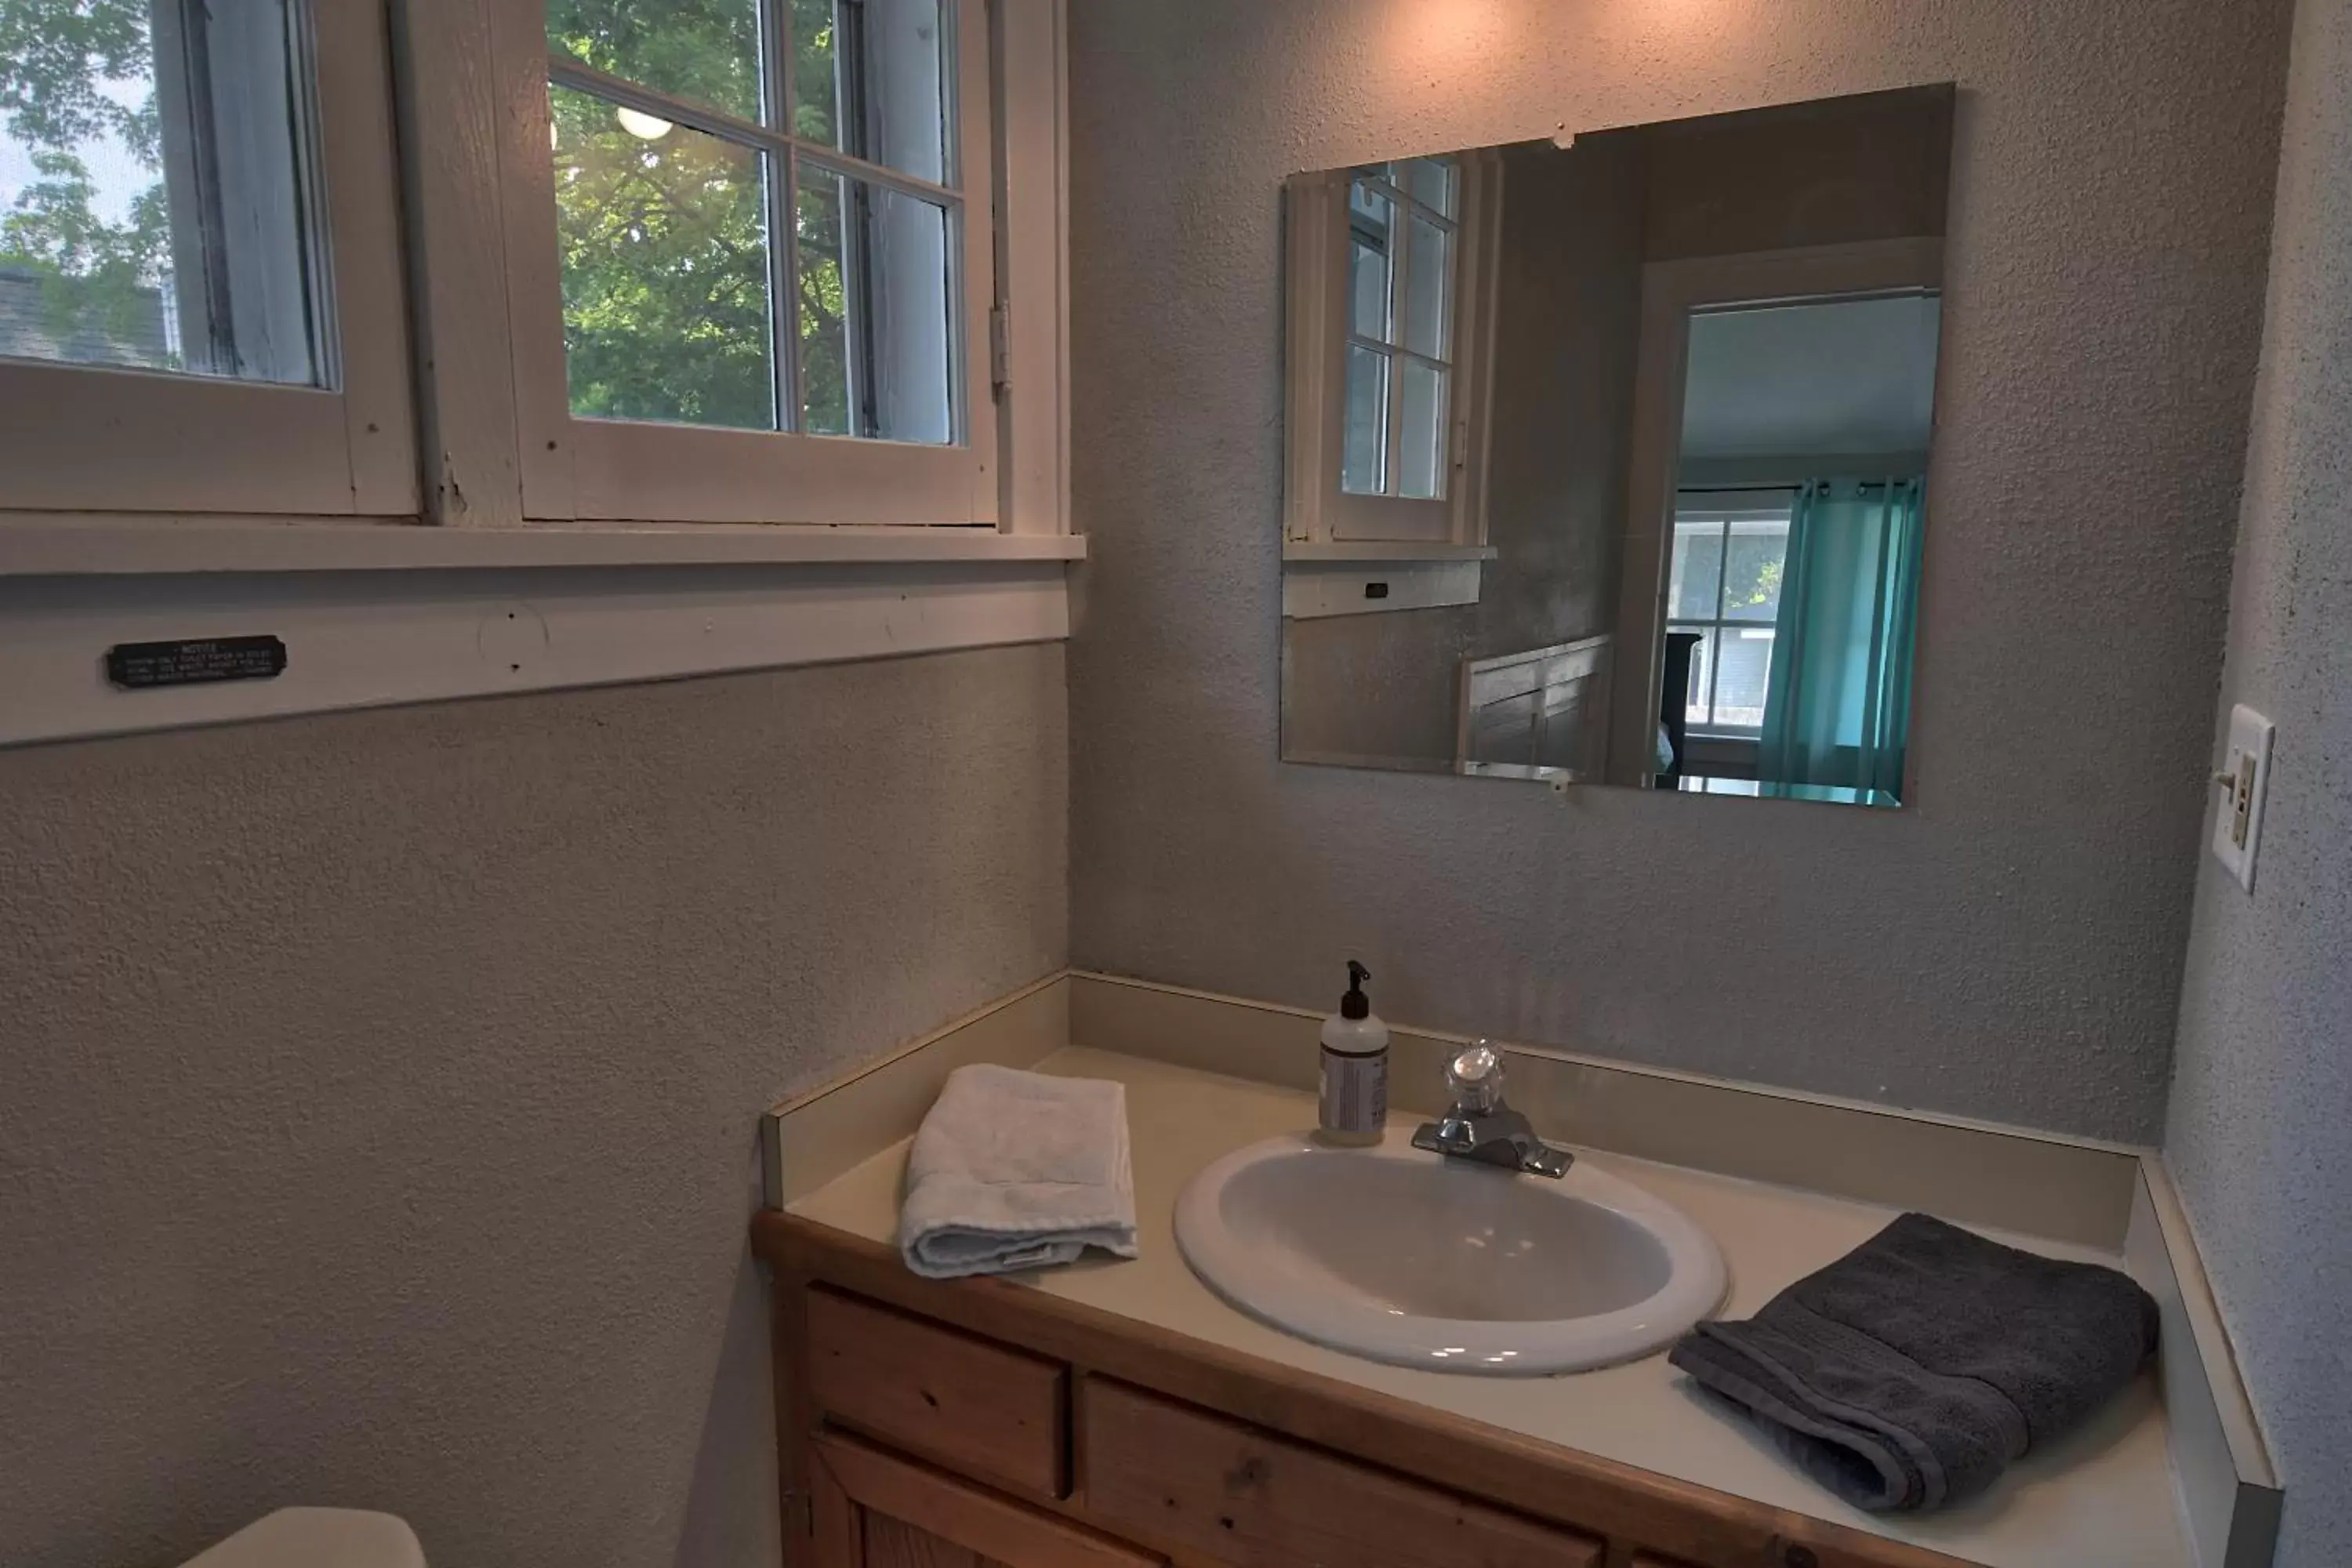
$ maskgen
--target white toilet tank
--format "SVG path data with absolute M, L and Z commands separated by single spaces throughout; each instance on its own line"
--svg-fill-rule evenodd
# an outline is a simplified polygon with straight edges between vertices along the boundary
M 288 1508 L 270 1514 L 185 1563 L 182 1568 L 427 1568 L 417 1538 L 404 1520 L 387 1513 L 326 1508 Z

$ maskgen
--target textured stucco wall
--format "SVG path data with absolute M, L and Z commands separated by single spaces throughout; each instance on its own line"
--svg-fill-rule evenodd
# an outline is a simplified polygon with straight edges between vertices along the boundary
M 2279 725 L 2253 893 L 2247 895 L 2209 858 L 2200 872 L 2184 991 L 2167 1148 L 2288 1491 L 2279 1568 L 2340 1568 L 2352 1555 L 2352 0 L 2302 0 L 2285 124 L 2263 368 L 2249 451 L 2221 711 L 2242 700 Z
M 777 1559 L 764 1293 L 743 1232 L 756 1201 L 755 1115 L 767 1102 L 1058 967 L 1066 956 L 1066 693 L 1062 649 L 1041 647 L 277 723 L 0 753 L 0 1557 L 15 1568 L 162 1568 L 269 1508 L 295 1501 L 391 1509 L 415 1523 L 435 1568 L 738 1568 Z
M 1072 15 L 1076 507 L 1094 542 L 1072 666 L 1074 948 L 1082 963 L 1291 1002 L 1328 1005 L 1351 952 L 1372 965 L 1384 1014 L 1686 1068 L 2087 1132 L 2151 1137 L 2160 1123 L 2193 872 L 2184 848 L 2196 833 L 2259 322 L 2287 14 L 2285 1 L 1988 4 L 1983 0 L 1203 0 L 1190 5 L 1078 5 Z M 1925 587 L 1917 805 L 1897 812 L 1713 800 L 1286 766 L 1276 763 L 1280 385 L 1278 181 L 1296 169 L 1940 79 L 1960 84 L 1938 449 Z

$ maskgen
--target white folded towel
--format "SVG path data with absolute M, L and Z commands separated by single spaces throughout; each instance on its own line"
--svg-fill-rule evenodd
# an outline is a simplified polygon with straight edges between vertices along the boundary
M 914 1137 L 898 1237 L 908 1268 L 932 1279 L 1006 1272 L 1074 1261 L 1090 1245 L 1123 1258 L 1136 1257 L 1134 1198 L 1123 1086 L 1115 1082 L 1050 1076 L 986 1064 L 956 1068 Z

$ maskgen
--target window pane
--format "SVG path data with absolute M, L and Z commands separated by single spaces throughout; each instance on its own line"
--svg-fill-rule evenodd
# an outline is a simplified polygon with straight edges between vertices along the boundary
M 1360 181 L 1351 185 L 1349 219 L 1351 235 L 1350 287 L 1351 331 L 1360 336 L 1376 341 L 1389 341 L 1391 279 L 1391 202 Z
M 1448 217 L 1454 216 L 1454 170 L 1450 161 L 1430 158 L 1412 160 L 1396 166 L 1404 188 L 1414 200 Z
M 1775 631 L 1770 626 L 1725 627 L 1718 633 L 1720 668 L 1716 686 L 1714 723 L 1719 728 L 1757 729 L 1761 726 Z
M 1690 726 L 1706 726 L 1710 721 L 1709 696 L 1714 676 L 1718 632 L 1713 627 L 1670 626 L 1670 632 L 1696 632 L 1701 638 L 1692 648 L 1685 707 L 1685 721 Z
M 1668 614 L 1673 618 L 1713 620 L 1717 617 L 1724 524 L 1719 518 L 1693 521 L 1678 518 L 1675 527 L 1668 595 Z
M 682 126 L 625 124 L 615 105 L 557 86 L 550 89 L 556 137 L 554 173 L 571 404 L 577 415 L 758 428 L 775 427 L 768 253 L 761 154 Z
M 313 262 L 319 195 L 305 175 L 318 155 L 310 72 L 284 0 L 188 9 L 175 0 L 0 5 L 0 355 L 191 373 L 296 384 L 320 384 L 327 325 Z
M 1776 619 L 1789 535 L 1787 520 L 1735 520 L 1731 524 L 1725 571 L 1723 616 L 1726 619 L 1768 622 Z
M 1408 359 L 1402 362 L 1400 395 L 1401 449 L 1399 457 L 1400 494 L 1409 499 L 1435 499 L 1443 496 L 1446 374 L 1421 362 Z
M 944 208 L 929 202 L 802 162 L 796 228 L 804 427 L 811 431 L 944 445 L 955 440 L 953 385 L 956 310 L 950 289 L 950 247 L 954 229 Z
M 612 75 L 748 121 L 761 120 L 759 0 L 547 0 L 547 31 L 551 49 Z
M 1450 323 L 1450 235 L 1415 214 L 1411 219 L 1409 304 L 1405 313 L 1403 339 L 1406 347 L 1414 353 L 1443 360 L 1447 355 Z
M 1388 355 L 1377 351 L 1352 344 L 1349 352 L 1343 440 L 1342 490 L 1354 494 L 1381 494 L 1385 489 L 1384 454 L 1388 388 Z
M 946 47 L 941 0 L 792 0 L 795 134 L 857 157 L 940 184 L 950 184 L 951 142 L 948 84 L 952 55 Z

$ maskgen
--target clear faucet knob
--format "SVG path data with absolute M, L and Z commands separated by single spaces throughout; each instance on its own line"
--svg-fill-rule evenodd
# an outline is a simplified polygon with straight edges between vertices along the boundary
M 1503 1073 L 1502 1060 L 1489 1044 L 1482 1038 L 1454 1055 L 1446 1065 L 1445 1077 L 1448 1090 L 1457 1111 L 1479 1116 L 1491 1113 L 1500 1105 Z

